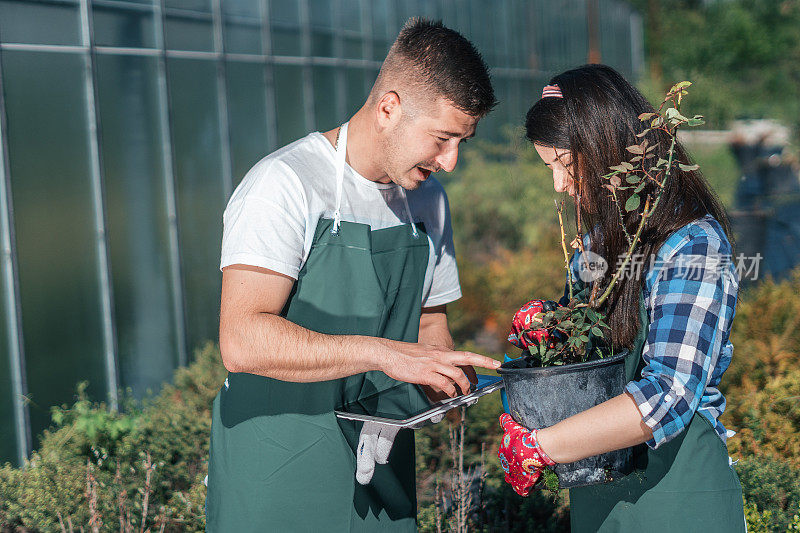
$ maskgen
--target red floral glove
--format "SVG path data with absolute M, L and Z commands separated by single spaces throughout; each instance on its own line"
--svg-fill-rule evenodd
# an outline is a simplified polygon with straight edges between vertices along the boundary
M 541 300 L 531 300 L 519 309 L 513 318 L 511 329 L 508 337 L 508 341 L 522 349 L 527 350 L 529 346 L 535 343 L 548 342 L 552 340 L 550 335 L 547 330 L 543 328 L 542 320 L 545 308 L 549 303 L 554 307 L 556 306 L 555 302 L 549 302 Z
M 503 413 L 500 417 L 500 423 L 504 432 L 498 454 L 501 465 L 505 473 L 505 479 L 519 496 L 527 496 L 538 480 L 545 466 L 551 466 L 556 465 L 540 447 L 537 438 L 537 429 L 528 430 L 514 421 L 509 413 Z

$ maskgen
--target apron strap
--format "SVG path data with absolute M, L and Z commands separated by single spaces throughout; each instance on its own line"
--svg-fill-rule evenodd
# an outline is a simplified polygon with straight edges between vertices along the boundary
M 407 215 L 410 223 L 412 227 L 412 235 L 416 240 L 419 236 L 417 228 L 415 223 L 414 223 L 412 214 L 410 209 L 406 191 L 401 185 L 400 188 L 403 199 Z
M 336 177 L 336 200 L 333 226 L 331 230 L 332 235 L 338 235 L 341 221 L 341 214 L 340 210 L 342 194 L 346 155 L 347 135 L 347 131 L 348 123 L 344 123 L 340 127 L 336 145 L 335 167 Z
M 336 145 L 335 167 L 336 177 L 336 200 L 333 225 L 331 231 L 331 235 L 338 235 L 341 222 L 341 211 L 340 211 L 346 159 L 346 152 L 348 123 L 344 123 L 340 127 Z M 400 188 L 409 222 L 412 228 L 412 235 L 415 239 L 419 237 L 418 229 L 414 222 L 407 197 L 406 191 L 401 185 Z

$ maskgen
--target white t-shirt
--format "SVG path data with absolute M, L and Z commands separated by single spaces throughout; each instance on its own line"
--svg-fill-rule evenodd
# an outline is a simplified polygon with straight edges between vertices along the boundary
M 223 215 L 224 228 L 220 269 L 233 264 L 244 264 L 269 269 L 296 279 L 309 253 L 319 218 L 332 218 L 335 211 L 336 184 L 334 163 L 335 149 L 321 133 L 315 132 L 276 151 L 259 161 L 247 174 L 234 192 Z M 422 294 L 422 307 L 437 306 L 457 300 L 461 295 L 454 250 L 448 201 L 443 186 L 431 176 L 416 190 L 406 192 L 414 222 L 423 222 L 429 239 L 429 257 Z M 383 184 L 367 180 L 346 164 L 340 210 L 343 221 L 367 224 L 375 230 L 409 223 L 400 186 L 393 183 Z

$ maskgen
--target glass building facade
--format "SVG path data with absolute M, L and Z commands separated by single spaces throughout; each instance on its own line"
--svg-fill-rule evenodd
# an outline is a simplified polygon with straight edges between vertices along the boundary
M 552 73 L 586 62 L 591 34 L 602 61 L 635 78 L 641 66 L 641 21 L 628 5 L 616 0 L 93 0 L 0 0 L 0 235 L 2 250 L 0 297 L 0 461 L 20 462 L 35 444 L 35 436 L 49 424 L 49 407 L 72 400 L 77 381 L 89 381 L 88 394 L 116 406 L 119 389 L 130 388 L 139 396 L 170 378 L 174 367 L 187 363 L 195 346 L 217 337 L 220 279 L 218 268 L 222 212 L 230 193 L 249 168 L 265 154 L 312 131 L 333 128 L 360 107 L 393 40 L 406 18 L 420 16 L 440 19 L 473 40 L 490 64 L 500 105 L 481 125 L 480 136 L 498 138 L 503 125 L 518 122 Z

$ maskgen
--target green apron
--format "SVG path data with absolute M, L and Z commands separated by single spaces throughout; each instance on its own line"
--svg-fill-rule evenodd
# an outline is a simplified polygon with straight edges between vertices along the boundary
M 355 452 L 362 423 L 337 419 L 333 411 L 339 406 L 397 386 L 408 394 L 391 394 L 391 406 L 379 398 L 372 401 L 374 409 L 408 415 L 430 404 L 418 386 L 397 381 L 375 371 L 340 379 L 309 383 L 287 382 L 246 373 L 231 373 L 213 404 L 207 503 L 207 531 L 226 532 L 416 531 L 415 441 L 411 429 L 398 432 L 387 465 L 377 465 L 371 483 L 365 487 L 355 482 Z M 347 125 L 341 127 L 336 159 L 337 205 L 335 219 L 320 218 L 309 255 L 281 315 L 306 329 L 326 334 L 374 336 L 409 342 L 417 342 L 424 277 L 428 262 L 429 242 L 423 227 L 409 224 L 372 231 L 368 225 L 339 220 Z
M 732 533 L 745 531 L 742 491 L 737 475 L 730 464 L 727 449 L 708 420 L 695 412 L 688 427 L 678 436 L 654 450 L 643 444 L 634 449 L 635 470 L 627 476 L 608 483 L 570 489 L 570 508 L 571 530 L 575 532 L 656 532 L 672 533 L 677 532 Z M 631 382 L 638 377 L 644 365 L 641 355 L 649 330 L 649 316 L 643 294 L 640 294 L 640 327 L 633 348 L 626 358 L 626 379 Z

